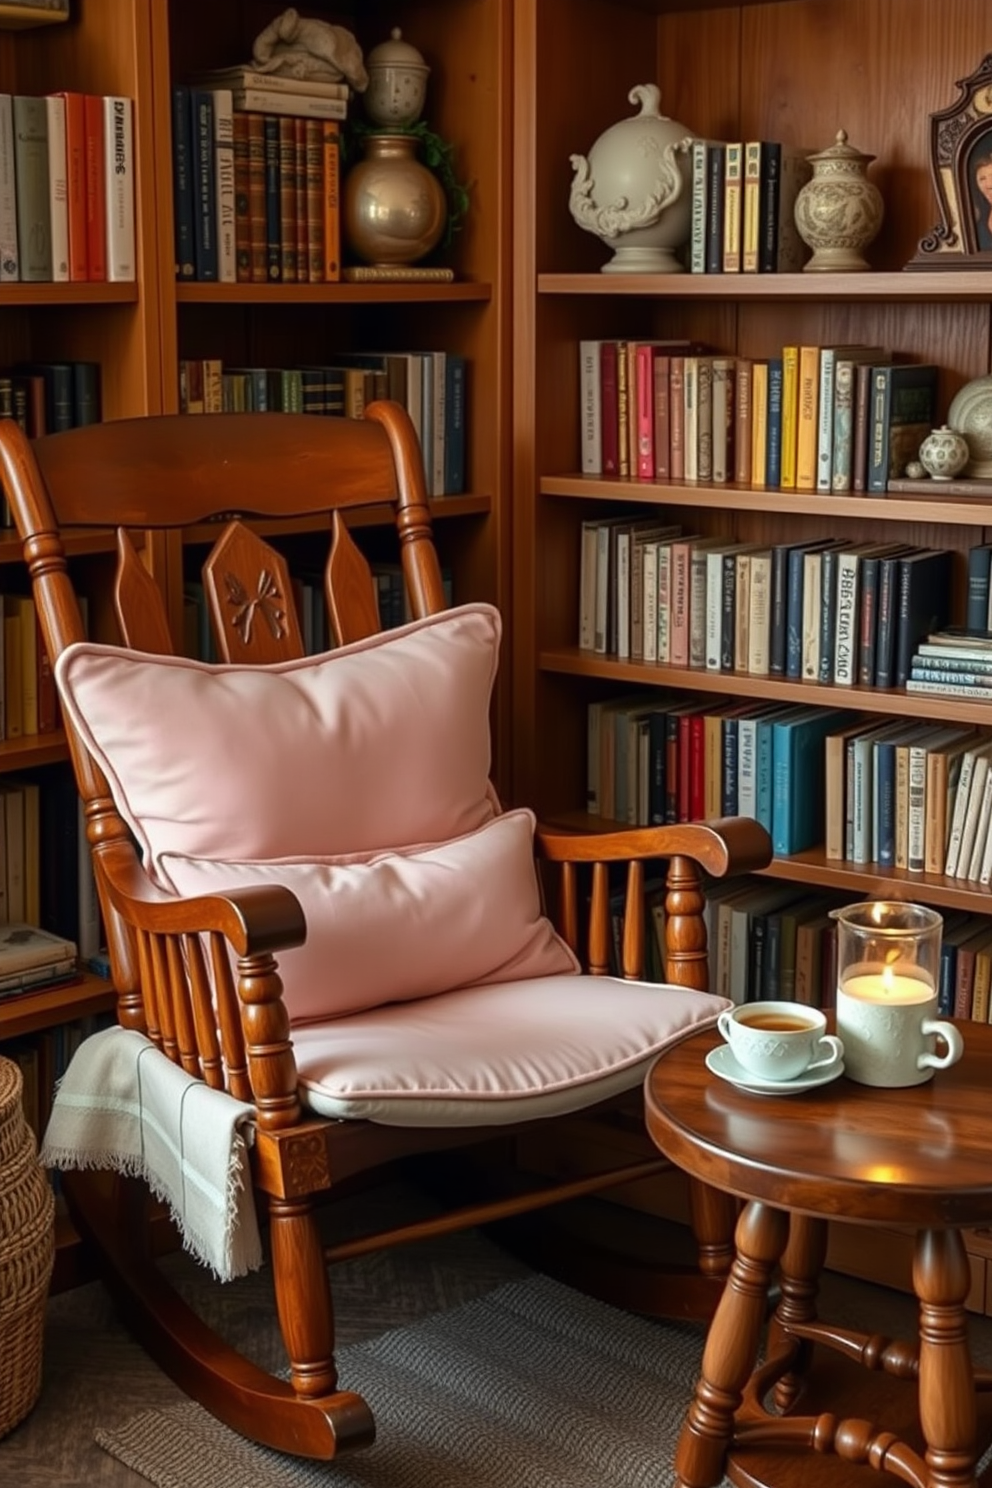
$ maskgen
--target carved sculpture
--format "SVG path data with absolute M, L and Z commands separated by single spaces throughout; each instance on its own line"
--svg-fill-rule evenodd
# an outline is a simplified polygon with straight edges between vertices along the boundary
M 258 70 L 295 78 L 346 82 L 357 92 L 364 92 L 369 82 L 361 50 L 353 34 L 343 27 L 321 20 L 301 17 L 295 8 L 289 7 L 272 21 L 256 38 L 253 47 L 253 63 Z

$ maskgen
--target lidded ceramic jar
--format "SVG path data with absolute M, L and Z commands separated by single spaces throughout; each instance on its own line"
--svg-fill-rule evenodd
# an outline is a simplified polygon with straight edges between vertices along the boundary
M 867 166 L 876 158 L 849 145 L 846 131 L 840 129 L 832 146 L 808 157 L 813 167 L 813 177 L 799 190 L 795 205 L 795 222 L 800 237 L 814 251 L 803 272 L 854 272 L 867 271 L 870 267 L 862 252 L 876 237 L 883 221 L 884 205 L 879 189 L 867 177 Z
M 949 481 L 962 472 L 968 463 L 970 455 L 968 443 L 964 435 L 944 424 L 930 432 L 921 443 L 919 451 L 919 461 L 934 481 Z
M 678 273 L 684 270 L 674 251 L 688 243 L 691 227 L 691 165 L 688 150 L 694 136 L 682 125 L 659 113 L 660 91 L 655 84 L 637 85 L 628 94 L 629 101 L 640 106 L 639 114 L 609 127 L 597 140 L 587 156 L 571 155 L 570 160 L 574 173 L 568 208 L 578 225 L 600 237 L 614 252 L 613 258 L 602 266 L 602 272 Z
M 418 121 L 424 108 L 427 82 L 430 69 L 417 49 L 403 40 L 399 27 L 392 29 L 390 39 L 376 46 L 366 55 L 365 64 L 370 80 L 363 96 L 364 109 L 370 120 L 383 128 L 408 127 Z

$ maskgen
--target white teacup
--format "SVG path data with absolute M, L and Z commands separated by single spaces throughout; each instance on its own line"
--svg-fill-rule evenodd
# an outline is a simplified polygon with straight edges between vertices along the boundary
M 836 1014 L 838 1030 L 844 1041 L 846 1074 L 855 1081 L 872 1087 L 901 1088 L 929 1082 L 935 1070 L 949 1067 L 960 1059 L 964 1048 L 961 1032 L 951 1023 L 937 1018 L 937 994 L 927 983 L 900 976 L 884 996 L 877 992 L 879 977 L 855 977 L 838 988 Z M 944 1044 L 944 1052 L 937 1053 L 937 1039 Z
M 826 1032 L 826 1017 L 819 1009 L 787 1001 L 762 1001 L 741 1005 L 722 1011 L 717 1020 L 718 1030 L 729 1045 L 735 1059 L 749 1073 L 763 1080 L 788 1081 L 807 1073 L 836 1063 L 844 1054 L 844 1046 L 839 1038 Z

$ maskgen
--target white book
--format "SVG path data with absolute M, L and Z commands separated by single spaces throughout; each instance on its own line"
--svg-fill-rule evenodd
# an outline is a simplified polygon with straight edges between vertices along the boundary
M 705 638 L 705 670 L 720 672 L 721 668 L 721 650 L 724 558 L 731 550 L 727 548 L 718 547 L 707 551 L 705 558 L 706 563 Z
M 966 750 L 963 756 L 957 782 L 950 819 L 948 841 L 944 870 L 945 876 L 957 877 L 958 862 L 971 785 L 977 760 L 982 754 L 992 750 L 992 740 L 983 744 L 979 743 Z
M 265 71 L 247 65 L 210 70 L 193 77 L 190 81 L 195 85 L 212 90 L 218 88 L 237 89 L 260 88 L 279 93 L 298 94 L 348 100 L 350 96 L 350 87 L 346 82 L 311 78 L 298 78 Z
M 699 355 L 686 355 L 684 359 L 683 382 L 683 395 L 684 411 L 683 418 L 684 440 L 683 450 L 684 470 L 684 480 L 689 481 L 698 479 L 699 417 Z
M 818 681 L 820 664 L 822 551 L 807 551 L 803 556 L 803 580 L 801 626 L 801 675 L 804 680 Z
M 583 520 L 581 529 L 579 605 L 579 649 L 593 651 L 595 647 L 596 582 L 597 566 L 598 524 L 592 520 Z
M 690 668 L 705 669 L 707 664 L 708 567 L 708 554 L 710 549 L 721 544 L 719 538 L 697 540 L 692 546 L 689 569 L 689 648 L 688 663 Z
M 743 673 L 747 672 L 750 618 L 750 584 L 752 551 L 744 550 L 737 555 L 735 566 L 733 671 Z
M 256 112 L 289 116 L 344 120 L 348 113 L 348 100 L 324 97 L 311 94 L 286 94 L 266 86 L 231 90 L 234 109 L 239 112 Z
M 601 432 L 600 340 L 581 340 L 579 347 L 580 393 L 580 429 L 581 469 L 583 474 L 598 475 L 602 474 Z
M 616 536 L 616 581 L 615 594 L 616 604 L 615 615 L 616 653 L 619 660 L 630 659 L 630 570 L 632 539 L 630 530 L 618 529 Z
M 707 207 L 707 141 L 694 138 L 691 147 L 691 218 L 690 243 L 690 270 L 694 273 L 704 273 L 706 266 Z
M 986 830 L 985 843 L 978 874 L 978 882 L 983 885 L 988 886 L 992 880 L 992 830 Z M 988 773 L 986 780 L 987 789 L 992 792 L 992 772 Z M 988 814 L 992 818 L 992 798 L 988 803 Z
M 934 682 L 911 677 L 906 682 L 906 692 L 964 698 L 976 701 L 985 701 L 992 700 L 992 685 L 967 684 L 939 681 Z
M 48 143 L 48 182 L 52 251 L 52 282 L 67 282 L 69 278 L 68 173 L 66 131 L 66 104 L 63 96 L 53 94 L 45 97 Z
M 19 280 L 19 256 L 17 238 L 16 190 L 12 96 L 8 94 L 0 94 L 0 282 L 10 282 Z
M 980 754 L 976 760 L 969 788 L 956 868 L 953 876 L 960 879 L 965 878 L 970 867 L 972 850 L 978 830 L 981 805 L 984 799 L 986 782 L 989 774 L 989 754 Z
M 136 280 L 134 157 L 132 103 L 129 98 L 106 95 L 103 99 L 106 196 L 106 277 L 108 282 L 130 282 Z
M 671 544 L 666 542 L 658 544 L 657 559 L 657 642 L 656 661 L 660 664 L 667 664 L 670 660 L 671 614 Z
M 610 529 L 607 524 L 603 523 L 597 526 L 597 551 L 595 592 L 596 598 L 594 634 L 594 652 L 603 655 L 607 653 L 609 629 L 609 583 Z
M 992 816 L 992 769 L 986 773 L 985 784 L 978 810 L 978 817 L 972 851 L 966 876 L 969 881 L 978 881 L 984 859 L 986 846 L 990 836 L 989 827 Z
M 230 88 L 219 87 L 212 90 L 215 169 L 215 195 L 217 226 L 218 264 L 218 282 L 235 283 L 237 278 L 235 227 L 234 117 L 232 92 Z
M 407 365 L 406 390 L 406 407 L 420 444 L 422 460 L 425 456 L 423 436 L 423 420 L 422 355 L 418 352 L 404 353 Z
M 750 581 L 747 670 L 751 676 L 768 676 L 770 667 L 770 628 L 771 554 L 769 550 L 762 550 L 751 555 L 750 570 Z
M 744 817 L 757 817 L 756 741 L 758 718 L 754 716 L 742 716 L 738 721 L 737 814 Z
M 658 581 L 658 556 L 660 544 L 656 541 L 647 541 L 641 550 L 643 570 L 642 577 L 642 659 L 647 663 L 655 663 L 657 659 L 658 628 L 657 623 Z

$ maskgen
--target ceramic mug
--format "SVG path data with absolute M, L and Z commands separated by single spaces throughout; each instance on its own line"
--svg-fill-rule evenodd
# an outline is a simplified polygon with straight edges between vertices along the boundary
M 846 1075 L 858 1083 L 881 1088 L 902 1088 L 925 1083 L 931 1079 L 935 1070 L 947 1068 L 961 1058 L 964 1046 L 961 1033 L 952 1023 L 937 1018 L 937 994 L 928 985 L 917 982 L 917 991 L 907 990 L 904 1000 L 865 998 L 849 991 L 842 982 L 837 992 L 836 1018 L 838 1030 L 844 1042 Z M 937 1052 L 938 1039 L 945 1045 L 942 1053 Z
M 718 1017 L 717 1027 L 738 1063 L 749 1073 L 763 1080 L 788 1081 L 808 1072 L 834 1063 L 845 1054 L 840 1038 L 826 1033 L 826 1019 L 821 1010 L 787 1001 L 760 1001 L 724 1010 Z

